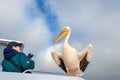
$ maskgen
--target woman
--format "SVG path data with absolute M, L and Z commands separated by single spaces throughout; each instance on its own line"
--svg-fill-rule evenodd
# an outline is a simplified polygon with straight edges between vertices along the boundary
M 23 72 L 28 69 L 33 69 L 34 68 L 34 64 L 35 64 L 33 60 L 32 60 L 22 52 L 22 45 L 24 44 L 15 42 L 10 42 L 4 50 L 3 54 L 4 56 L 4 60 L 2 62 L 2 70 L 8 72 Z

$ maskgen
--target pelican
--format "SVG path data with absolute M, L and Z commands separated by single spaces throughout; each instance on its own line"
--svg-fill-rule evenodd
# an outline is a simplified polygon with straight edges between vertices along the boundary
M 54 51 L 51 52 L 52 57 L 55 63 L 62 69 L 67 73 L 67 75 L 77 76 L 81 77 L 83 74 L 85 70 L 92 58 L 92 56 L 93 48 L 91 44 L 88 45 L 85 49 L 80 52 L 79 52 L 74 48 L 69 45 L 68 42 L 71 32 L 71 30 L 69 26 L 65 26 L 63 29 L 63 30 L 58 36 L 55 40 L 53 44 L 55 44 L 61 40 L 61 39 L 65 37 L 65 39 L 63 45 L 63 50 L 62 52 L 64 53 L 61 53 Z

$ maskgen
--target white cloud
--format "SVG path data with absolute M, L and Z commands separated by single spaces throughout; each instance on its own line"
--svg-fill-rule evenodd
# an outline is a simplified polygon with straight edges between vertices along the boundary
M 24 42 L 25 44 L 25 49 L 27 53 L 30 52 L 34 54 L 40 51 L 41 48 L 44 48 L 48 46 L 48 43 L 51 38 L 51 35 L 49 29 L 48 29 L 44 19 L 45 18 L 41 16 L 44 14 L 42 14 L 38 8 L 37 9 L 36 2 L 33 0 L 17 0 L 19 1 L 13 0 L 8 1 L 6 0 L 1 0 L 0 3 L 0 14 L 1 12 L 0 19 L 0 37 L 5 38 L 17 40 L 20 40 Z M 33 17 L 30 16 L 32 15 Z
M 51 55 L 51 51 L 55 50 L 56 51 L 61 53 L 62 51 L 62 45 L 60 44 L 56 44 L 58 45 L 51 46 L 46 49 L 41 51 L 40 53 L 36 55 L 38 57 L 34 60 L 36 61 L 36 65 L 35 70 L 39 71 L 48 72 L 58 73 L 65 74 L 65 72 L 59 67 L 58 66 L 53 60 Z

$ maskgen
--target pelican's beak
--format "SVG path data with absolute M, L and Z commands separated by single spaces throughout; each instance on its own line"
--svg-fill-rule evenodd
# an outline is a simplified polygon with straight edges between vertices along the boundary
M 60 40 L 68 35 L 69 31 L 65 30 L 63 30 L 58 36 L 55 40 L 53 44 L 55 44 L 60 41 Z

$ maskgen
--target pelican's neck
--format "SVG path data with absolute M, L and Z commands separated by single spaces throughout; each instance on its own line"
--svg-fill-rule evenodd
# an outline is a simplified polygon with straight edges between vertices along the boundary
M 64 45 L 68 45 L 68 43 L 71 32 L 69 30 L 69 32 L 65 39 L 64 44 Z

